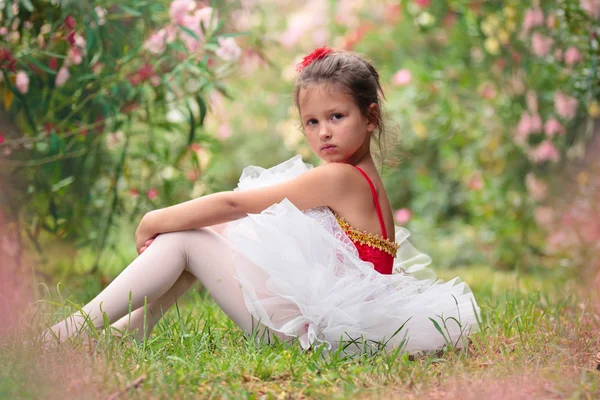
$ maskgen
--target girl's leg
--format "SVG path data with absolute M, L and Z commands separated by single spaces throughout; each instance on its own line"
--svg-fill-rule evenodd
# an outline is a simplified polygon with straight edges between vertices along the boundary
M 172 287 L 162 296 L 156 300 L 151 302 L 144 308 L 143 306 L 129 313 L 110 326 L 119 331 L 127 331 L 134 334 L 137 340 L 140 341 L 148 337 L 155 326 L 172 305 L 197 281 L 196 277 L 187 271 L 184 271 Z M 209 227 L 221 236 L 228 224 L 222 224 L 216 225 Z M 144 320 L 147 322 L 144 327 Z
M 253 320 L 244 303 L 242 292 L 237 280 L 233 260 L 233 254 L 229 242 L 210 228 L 160 234 L 149 247 L 139 256 L 103 291 L 82 309 L 85 314 L 77 313 L 52 327 L 52 331 L 62 340 L 78 331 L 88 318 L 95 327 L 103 327 L 103 312 L 110 322 L 116 321 L 128 313 L 131 294 L 132 309 L 143 307 L 145 299 L 151 303 L 161 298 L 178 280 L 184 271 L 190 272 L 195 278 L 199 279 L 217 303 L 232 320 L 246 332 L 251 332 L 253 325 Z M 185 288 L 186 277 L 180 289 Z M 170 299 L 178 297 L 175 291 Z
M 185 270 L 172 287 L 162 296 L 156 300 L 148 303 L 146 307 L 141 307 L 129 313 L 110 326 L 119 331 L 132 333 L 138 341 L 141 341 L 149 336 L 154 327 L 168 310 L 197 280 L 195 276 Z M 147 324 L 144 326 L 144 319 Z

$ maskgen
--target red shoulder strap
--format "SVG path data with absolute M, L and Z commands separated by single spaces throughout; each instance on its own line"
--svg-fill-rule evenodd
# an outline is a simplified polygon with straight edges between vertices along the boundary
M 374 186 L 372 182 L 366 173 L 360 168 L 356 166 L 354 166 L 366 179 L 370 187 L 376 208 L 377 213 L 381 228 L 383 237 L 387 239 L 387 234 L 380 207 L 376 191 Z

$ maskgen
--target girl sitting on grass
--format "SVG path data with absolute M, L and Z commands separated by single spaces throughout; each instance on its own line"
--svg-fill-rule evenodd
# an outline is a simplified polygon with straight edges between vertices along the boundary
M 402 346 L 405 351 L 435 350 L 447 345 L 462 346 L 466 335 L 477 330 L 478 307 L 467 285 L 457 278 L 445 283 L 438 281 L 428 268 L 430 258 L 414 249 L 408 241 L 408 230 L 394 225 L 392 209 L 371 153 L 371 140 L 381 140 L 384 130 L 381 112 L 383 94 L 378 74 L 370 63 L 354 53 L 320 47 L 299 63 L 295 99 L 305 135 L 312 150 L 325 163 L 314 168 L 296 156 L 268 170 L 252 166 L 244 169 L 238 187 L 233 191 L 216 193 L 148 213 L 143 217 L 136 231 L 136 245 L 139 255 L 109 286 L 79 311 L 45 332 L 44 339 L 62 341 L 81 330 L 85 325 L 104 326 L 103 312 L 113 328 L 135 334 L 141 341 L 173 303 L 198 279 L 227 315 L 246 332 L 251 333 L 256 329 L 286 341 L 297 337 L 304 349 L 323 344 L 330 349 L 343 345 L 346 352 L 362 351 L 365 343 L 390 349 Z

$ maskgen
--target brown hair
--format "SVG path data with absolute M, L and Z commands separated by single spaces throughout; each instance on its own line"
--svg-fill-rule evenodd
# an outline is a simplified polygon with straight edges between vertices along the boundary
M 363 115 L 370 119 L 375 117 L 367 110 L 372 103 L 377 104 L 379 112 L 376 117 L 377 128 L 372 138 L 379 149 L 380 161 L 383 161 L 385 151 L 384 140 L 385 125 L 382 116 L 383 110 L 382 101 L 385 97 L 379 79 L 379 75 L 371 63 L 355 53 L 341 50 L 334 50 L 323 57 L 314 61 L 301 70 L 297 78 L 294 96 L 296 106 L 300 111 L 299 100 L 300 90 L 311 85 L 327 83 L 341 86 L 353 99 Z

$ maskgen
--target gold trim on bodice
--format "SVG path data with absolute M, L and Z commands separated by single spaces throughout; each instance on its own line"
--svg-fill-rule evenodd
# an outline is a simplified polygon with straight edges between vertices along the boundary
M 368 246 L 382 250 L 391 255 L 395 258 L 400 245 L 380 235 L 359 230 L 354 228 L 343 218 L 334 213 L 335 216 L 340 226 L 344 232 L 354 243 L 367 244 Z

